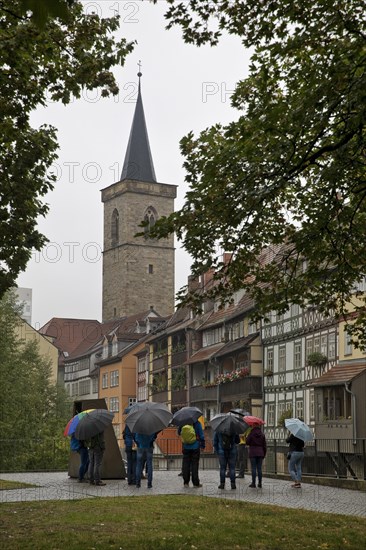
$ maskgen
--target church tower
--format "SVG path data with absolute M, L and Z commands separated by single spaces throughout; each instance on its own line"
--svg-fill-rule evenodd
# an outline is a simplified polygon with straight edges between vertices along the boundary
M 104 205 L 103 285 L 103 321 L 135 314 L 153 308 L 163 317 L 174 313 L 174 265 L 175 255 L 173 235 L 166 239 L 158 240 L 134 236 L 143 230 L 139 225 L 145 219 L 151 227 L 161 216 L 169 216 L 174 210 L 174 200 L 176 196 L 176 185 L 158 183 L 155 174 L 148 136 L 141 94 L 141 72 L 139 72 L 138 94 L 132 126 L 120 180 L 106 188 L 102 189 L 102 201 Z

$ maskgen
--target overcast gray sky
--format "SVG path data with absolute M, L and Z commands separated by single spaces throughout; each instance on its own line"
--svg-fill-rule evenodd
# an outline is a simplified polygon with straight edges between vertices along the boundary
M 35 113 L 32 122 L 37 126 L 45 122 L 58 128 L 59 158 L 54 168 L 58 177 L 54 191 L 45 198 L 51 208 L 46 219 L 40 219 L 39 228 L 48 238 L 50 242 L 41 253 L 34 253 L 26 271 L 18 279 L 18 286 L 32 288 L 33 294 L 32 324 L 38 329 L 53 317 L 61 317 L 101 319 L 103 218 L 103 206 L 100 199 L 100 190 L 119 180 L 136 102 L 138 62 L 142 61 L 142 96 L 157 181 L 179 185 L 175 209 L 181 208 L 187 190 L 178 141 L 191 130 L 196 134 L 216 122 L 227 123 L 240 115 L 230 107 L 230 94 L 236 82 L 246 76 L 250 57 L 236 37 L 225 37 L 217 48 L 197 47 L 183 43 L 179 29 L 165 30 L 164 12 L 167 4 L 162 0 L 155 6 L 146 1 L 132 0 L 100 0 L 83 2 L 86 10 L 108 17 L 117 9 L 121 17 L 119 35 L 138 42 L 133 53 L 127 59 L 125 67 L 116 69 L 115 73 L 120 89 L 119 97 L 101 100 L 99 91 L 84 93 L 82 98 L 65 107 L 52 103 Z M 186 283 L 190 268 L 190 257 L 176 245 L 176 291 Z

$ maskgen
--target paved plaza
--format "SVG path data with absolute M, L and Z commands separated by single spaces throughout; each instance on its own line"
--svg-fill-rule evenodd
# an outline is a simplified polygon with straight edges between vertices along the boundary
M 227 480 L 225 490 L 218 490 L 219 474 L 217 470 L 205 470 L 200 472 L 201 488 L 184 488 L 182 478 L 178 476 L 178 471 L 159 471 L 154 471 L 153 488 L 147 490 L 147 483 L 144 479 L 140 489 L 128 485 L 126 480 L 106 480 L 106 486 L 101 487 L 93 486 L 88 483 L 78 483 L 76 479 L 69 478 L 67 472 L 22 473 L 0 474 L 0 479 L 7 480 L 20 481 L 36 485 L 36 487 L 14 490 L 0 491 L 1 503 L 49 500 L 64 500 L 83 499 L 99 497 L 113 497 L 168 494 L 183 494 L 202 497 L 223 498 L 230 500 L 237 500 L 261 504 L 267 504 L 330 513 L 366 517 L 366 492 L 304 483 L 301 489 L 293 489 L 290 481 L 263 478 L 263 489 L 255 489 L 249 488 L 250 478 L 237 479 L 237 490 L 231 490 L 229 480 Z

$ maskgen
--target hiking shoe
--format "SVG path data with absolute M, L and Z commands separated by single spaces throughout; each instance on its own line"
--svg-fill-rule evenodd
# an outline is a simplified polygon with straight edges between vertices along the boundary
M 149 489 L 153 488 L 152 487 L 152 484 L 148 484 L 147 487 Z
M 232 490 L 236 490 L 236 484 L 235 483 L 231 483 L 231 488 Z
M 102 481 L 95 482 L 95 485 L 98 486 L 106 486 L 106 482 L 105 484 L 103 481 Z
M 258 483 L 258 488 L 262 488 L 262 483 L 260 483 L 262 482 Z
M 201 488 L 202 486 L 201 482 L 200 484 L 196 485 L 193 486 L 196 488 Z
M 180 477 L 184 476 L 183 475 L 183 473 L 181 472 L 177 475 Z
M 90 480 L 89 483 L 89 484 L 94 485 L 95 484 L 94 480 Z
M 251 488 L 256 488 L 256 487 L 255 483 L 252 483 L 248 486 Z
M 225 489 L 225 485 L 226 484 L 222 483 L 218 486 L 218 489 Z

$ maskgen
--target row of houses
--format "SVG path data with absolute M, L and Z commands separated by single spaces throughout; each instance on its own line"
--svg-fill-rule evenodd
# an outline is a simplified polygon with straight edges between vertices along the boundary
M 207 421 L 219 412 L 226 412 L 234 408 L 242 408 L 265 420 L 265 431 L 268 438 L 282 440 L 285 436 L 284 419 L 289 416 L 300 417 L 313 428 L 315 437 L 321 439 L 357 439 L 366 437 L 366 409 L 364 403 L 366 392 L 366 354 L 353 346 L 345 329 L 345 321 L 336 322 L 334 318 L 324 318 L 315 307 L 300 308 L 294 304 L 284 316 L 272 312 L 265 322 L 255 323 L 251 320 L 256 304 L 242 291 L 235 294 L 231 303 L 222 307 L 220 303 L 205 303 L 201 315 L 195 315 L 188 309 L 179 309 L 170 317 L 161 317 L 154 309 L 104 323 L 92 320 L 54 318 L 40 330 L 59 349 L 58 378 L 63 381 L 71 399 L 79 401 L 100 398 L 105 399 L 108 408 L 115 413 L 114 426 L 117 439 L 122 447 L 125 408 L 135 402 L 149 400 L 166 403 L 173 413 L 186 404 L 200 407 Z M 198 284 L 202 286 L 208 283 L 203 278 Z M 197 286 L 197 282 L 190 280 L 188 284 Z

